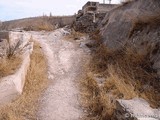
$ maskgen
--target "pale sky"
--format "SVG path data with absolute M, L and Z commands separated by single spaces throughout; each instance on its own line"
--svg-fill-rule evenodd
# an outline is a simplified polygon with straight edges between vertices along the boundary
M 49 15 L 51 12 L 52 14 L 53 15 L 74 15 L 72 14 L 77 13 L 78 10 L 82 8 L 82 7 L 88 0 L 0 0 L 0 20 L 3 21 L 9 20 L 22 18 L 29 17 L 37 16 L 41 16 L 44 14 Z M 112 0 L 112 3 L 120 3 L 120 0 Z M 102 0 L 89 0 L 91 1 L 97 1 L 101 3 L 104 1 Z M 106 4 L 108 1 L 109 0 L 106 0 Z

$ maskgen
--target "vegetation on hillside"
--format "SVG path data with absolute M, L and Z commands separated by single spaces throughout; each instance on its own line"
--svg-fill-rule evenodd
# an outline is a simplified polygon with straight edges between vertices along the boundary
M 114 51 L 109 49 L 103 44 L 101 40 L 101 36 L 99 35 L 99 31 L 98 31 L 93 34 L 92 33 L 92 37 L 98 45 L 93 50 L 92 57 L 89 64 L 86 65 L 87 70 L 85 71 L 86 75 L 81 81 L 82 106 L 87 110 L 87 114 L 85 117 L 86 120 L 102 120 L 111 119 L 116 108 L 116 99 L 131 99 L 135 97 L 139 97 L 144 99 L 148 101 L 153 108 L 158 108 L 160 105 L 160 94 L 159 81 L 157 73 L 152 67 L 151 54 L 155 52 L 159 49 L 149 44 L 144 47 L 143 54 L 137 51 L 137 49 L 133 47 L 126 44 L 123 48 Z M 130 33 L 130 38 L 132 34 L 136 30 L 142 29 L 142 26 L 154 27 L 159 24 L 159 14 L 154 14 L 156 15 L 145 17 L 145 16 L 135 20 L 133 20 L 133 26 Z

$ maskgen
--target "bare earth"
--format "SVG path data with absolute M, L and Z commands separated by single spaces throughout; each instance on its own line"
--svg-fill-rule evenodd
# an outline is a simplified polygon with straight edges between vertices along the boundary
M 83 47 L 79 47 L 80 42 L 70 41 L 65 40 L 63 36 L 65 32 L 63 29 L 59 29 L 54 32 L 50 33 L 32 33 L 32 35 L 33 39 L 34 39 L 40 43 L 48 61 L 48 77 L 50 81 L 50 83 L 47 89 L 43 94 L 41 99 L 40 100 L 40 108 L 37 115 L 39 120 L 78 120 L 83 116 L 83 112 L 81 108 L 80 109 L 79 98 L 78 84 L 77 80 L 79 80 L 80 73 L 82 72 L 82 67 L 84 62 L 87 55 L 86 52 Z

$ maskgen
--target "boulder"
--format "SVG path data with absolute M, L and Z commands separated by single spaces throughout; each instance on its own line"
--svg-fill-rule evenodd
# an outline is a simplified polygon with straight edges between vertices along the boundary
M 95 28 L 95 23 L 93 21 L 93 15 L 89 14 L 88 14 L 78 17 L 74 23 L 74 25 L 73 25 L 75 30 L 77 31 L 91 33 L 89 32 L 93 32 Z
M 99 26 L 100 28 L 100 36 L 101 34 L 103 44 L 109 49 L 113 51 L 121 50 L 122 48 L 127 47 L 133 48 L 138 53 L 143 55 L 143 54 L 147 53 L 149 57 L 146 59 L 149 59 L 152 65 L 153 70 L 157 72 L 158 76 L 158 80 L 160 77 L 160 28 L 160 1 L 158 0 L 133 0 L 127 2 L 120 6 L 108 12 L 103 20 Z M 159 84 L 160 83 L 159 81 L 157 85 Z
M 160 110 L 151 108 L 148 102 L 141 98 L 133 98 L 135 99 L 127 100 L 121 100 L 123 99 L 117 100 L 116 105 L 116 111 L 115 109 L 113 120 L 141 120 L 159 120 L 160 118 Z
M 115 50 L 119 49 L 128 42 L 132 42 L 134 41 L 132 40 L 137 38 L 133 37 L 135 38 L 130 39 L 133 35 L 133 29 L 135 26 L 137 21 L 138 22 L 142 22 L 143 26 L 146 26 L 147 19 L 150 17 L 157 16 L 155 15 L 159 16 L 160 12 L 160 1 L 158 0 L 132 0 L 134 1 L 124 3 L 124 4 L 108 12 L 105 17 L 101 23 L 100 27 L 101 29 L 101 35 L 103 39 L 103 43 L 109 48 L 113 50 Z M 153 34 L 152 34 L 153 32 L 152 30 L 147 31 L 149 28 L 142 34 L 142 32 L 144 29 L 138 29 L 141 28 L 142 27 L 136 28 L 140 31 L 137 31 L 141 34 L 138 36 L 145 37 L 147 34 L 148 39 L 145 41 L 160 41 L 160 34 L 159 32 L 160 26 L 156 26 L 153 30 L 157 29 L 156 30 L 157 32 Z M 133 42 L 140 42 L 141 42 L 145 39 L 141 39 L 139 40 Z M 158 21 L 157 24 L 159 24 Z

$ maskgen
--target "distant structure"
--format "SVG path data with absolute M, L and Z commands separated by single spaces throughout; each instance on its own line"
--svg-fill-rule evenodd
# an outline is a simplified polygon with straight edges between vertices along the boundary
M 101 13 L 105 13 L 109 11 L 118 5 L 116 4 L 105 4 L 105 0 L 104 1 L 104 3 L 102 4 L 98 2 L 90 2 L 90 1 L 85 4 L 82 8 L 82 10 L 83 14 L 90 13 L 96 13 L 94 14 Z M 110 2 L 112 1 L 110 0 L 109 0 Z
M 120 5 L 116 4 L 105 4 L 105 0 L 103 0 L 103 3 L 96 2 L 92 2 L 90 1 L 85 4 L 82 8 L 82 9 L 78 11 L 78 14 L 76 14 L 76 18 L 73 27 L 74 25 L 74 29 L 77 31 L 85 32 L 90 33 L 94 31 L 94 29 L 95 31 L 98 25 L 103 19 L 107 13 L 118 6 Z M 110 2 L 112 1 L 110 0 L 109 0 Z

